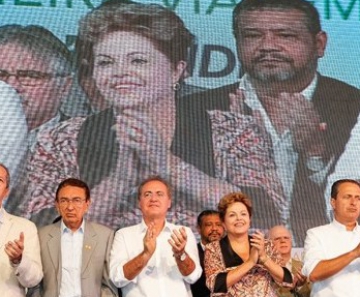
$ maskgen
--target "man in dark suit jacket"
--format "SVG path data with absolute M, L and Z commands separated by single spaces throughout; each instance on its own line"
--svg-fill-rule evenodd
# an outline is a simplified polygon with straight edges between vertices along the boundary
M 41 296 L 76 296 L 111 297 L 118 296 L 116 287 L 111 283 L 108 276 L 109 268 L 109 255 L 112 245 L 114 235 L 114 231 L 104 226 L 87 221 L 83 218 L 90 205 L 90 192 L 88 186 L 79 179 L 69 178 L 60 183 L 56 195 L 56 206 L 61 216 L 61 220 L 53 224 L 40 228 L 39 235 L 44 275 L 41 285 L 36 288 L 31 289 L 28 296 L 39 296 L 39 289 L 41 292 Z
M 198 281 L 191 285 L 191 289 L 193 297 L 210 297 L 210 291 L 206 285 L 206 277 L 204 267 L 204 261 L 205 245 L 213 241 L 220 240 L 224 233 L 224 229 L 218 212 L 214 210 L 204 210 L 198 215 L 197 220 L 197 229 L 201 237 L 201 241 L 197 245 L 199 253 L 200 263 L 202 267 L 203 271 L 201 276 Z
M 183 98 L 176 103 L 178 112 L 174 151 L 179 156 L 211 176 L 216 176 L 217 167 L 214 157 L 215 152 L 213 123 L 208 111 L 217 110 L 253 117 L 270 140 L 276 168 L 277 179 L 281 181 L 282 189 L 281 194 L 288 205 L 280 212 L 275 203 L 260 186 L 246 186 L 241 189 L 251 196 L 256 210 L 252 223 L 253 227 L 265 229 L 278 224 L 284 224 L 291 228 L 295 244 L 302 247 L 306 229 L 326 223 L 327 219 L 323 195 L 325 178 L 329 173 L 345 146 L 360 110 L 360 90 L 337 80 L 320 75 L 317 71 L 318 59 L 324 55 L 327 39 L 327 35 L 321 28 L 318 12 L 312 4 L 304 0 L 244 0 L 235 7 L 233 14 L 233 29 L 237 45 L 238 55 L 244 74 L 238 83 L 207 91 Z M 226 176 L 227 181 L 232 182 L 232 176 Z

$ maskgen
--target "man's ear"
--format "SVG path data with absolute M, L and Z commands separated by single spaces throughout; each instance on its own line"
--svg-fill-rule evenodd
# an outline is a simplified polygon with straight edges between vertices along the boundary
M 330 203 L 333 209 L 334 211 L 335 209 L 335 201 L 336 199 L 332 197 L 330 199 Z
M 317 33 L 315 38 L 316 44 L 317 53 L 319 58 L 323 57 L 324 56 L 327 43 L 327 36 L 326 32 L 322 31 L 321 31 Z
M 174 70 L 173 71 L 173 84 L 180 82 L 178 81 L 185 78 L 185 76 L 187 64 L 185 61 L 179 61 L 176 66 Z

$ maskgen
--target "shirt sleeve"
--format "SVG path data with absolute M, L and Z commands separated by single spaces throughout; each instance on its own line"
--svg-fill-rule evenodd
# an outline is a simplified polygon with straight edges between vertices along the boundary
M 193 260 L 195 264 L 195 268 L 193 272 L 188 275 L 183 277 L 185 281 L 191 284 L 195 283 L 200 277 L 202 273 L 202 268 L 200 262 L 198 250 L 195 236 L 190 228 L 186 227 L 187 240 L 187 244 L 186 245 L 185 250 L 189 257 Z
M 324 259 L 324 250 L 323 250 L 320 238 L 316 234 L 315 230 L 311 229 L 306 232 L 307 233 L 305 241 L 304 250 L 305 257 L 304 258 L 304 264 L 302 270 L 302 274 L 308 277 L 320 261 Z
M 131 256 L 127 248 L 128 239 L 126 241 L 126 234 L 123 229 L 119 229 L 115 234 L 114 240 L 110 254 L 110 278 L 113 283 L 119 288 L 123 287 L 132 282 L 137 283 L 137 277 L 129 281 L 125 276 L 123 271 L 123 267 L 130 259 L 131 261 Z
M 36 227 L 33 223 L 29 222 L 29 226 L 26 226 L 27 230 L 24 233 L 24 249 L 22 259 L 19 265 L 14 268 L 14 272 L 20 284 L 24 287 L 28 288 L 33 287 L 39 284 L 43 277 L 43 273 L 40 252 L 40 247 L 38 235 Z
M 221 249 L 215 247 L 215 245 L 211 243 L 206 246 L 204 259 L 204 263 L 206 278 L 206 284 L 210 291 L 214 293 L 218 293 L 222 292 L 223 293 L 227 292 L 226 279 L 228 273 L 225 268 L 222 260 Z M 219 243 L 214 243 L 217 244 Z

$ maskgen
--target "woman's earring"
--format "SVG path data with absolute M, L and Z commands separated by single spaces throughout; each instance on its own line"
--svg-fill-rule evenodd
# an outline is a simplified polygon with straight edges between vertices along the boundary
M 180 83 L 178 82 L 177 82 L 173 84 L 173 90 L 175 91 L 179 91 L 181 87 Z

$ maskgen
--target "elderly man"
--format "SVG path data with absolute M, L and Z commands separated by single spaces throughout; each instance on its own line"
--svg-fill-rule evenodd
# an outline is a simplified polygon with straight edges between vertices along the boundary
M 324 190 L 323 182 L 331 167 L 343 150 L 360 110 L 360 93 L 358 89 L 337 80 L 323 76 L 317 72 L 318 59 L 324 56 L 328 36 L 322 31 L 318 12 L 311 2 L 304 0 L 244 0 L 237 4 L 233 12 L 233 31 L 236 41 L 238 56 L 244 74 L 238 83 L 211 90 L 182 99 L 178 101 L 179 122 L 177 135 L 186 149 L 182 149 L 188 161 L 209 174 L 226 180 L 238 186 L 253 197 L 257 209 L 251 226 L 265 229 L 280 223 L 291 227 L 295 243 L 301 247 L 306 229 L 327 222 L 324 199 L 320 198 Z
M 360 229 L 357 222 L 360 214 L 360 182 L 349 179 L 343 179 L 335 182 L 332 187 L 331 192 L 331 205 L 333 209 L 334 219 L 330 224 L 318 227 L 308 230 L 305 242 L 305 256 L 304 265 L 302 271 L 313 283 L 312 292 L 311 296 L 316 297 L 353 297 L 360 296 L 360 292 L 357 288 L 359 283 L 360 269 Z
M 72 71 L 71 54 L 65 45 L 58 38 L 45 28 L 38 26 L 5 25 L 0 27 L 0 79 L 11 85 L 21 97 L 30 134 L 28 143 L 31 150 L 34 145 L 37 133 L 46 128 L 55 126 L 61 120 L 65 118 L 60 112 L 60 107 L 62 102 L 68 94 L 72 80 Z
M 200 261 L 203 271 L 203 272 L 199 280 L 195 283 L 191 285 L 191 290 L 194 297 L 210 297 L 210 291 L 206 285 L 206 278 L 204 270 L 204 253 L 206 244 L 207 244 L 213 241 L 219 240 L 223 237 L 224 231 L 223 225 L 221 220 L 219 216 L 219 212 L 214 210 L 204 210 L 198 215 L 197 222 L 197 229 L 200 235 L 201 239 L 197 246 L 199 254 Z
M 274 245 L 274 247 L 279 254 L 281 261 L 281 265 L 288 268 L 294 276 L 294 288 L 290 289 L 290 288 L 283 287 L 276 285 L 277 289 L 277 293 L 279 297 L 309 297 L 311 289 L 310 284 L 305 276 L 301 274 L 301 269 L 303 264 L 301 260 L 296 258 L 292 258 L 292 237 L 290 232 L 285 226 L 279 225 L 272 227 L 269 231 L 269 238 Z
M 177 226 L 166 221 L 166 215 L 172 201 L 169 184 L 160 177 L 150 177 L 141 183 L 138 192 L 138 200 L 143 219 L 140 224 L 124 228 L 117 231 L 111 253 L 110 262 L 110 277 L 116 286 L 121 287 L 124 297 L 180 297 L 191 296 L 190 284 L 194 283 L 200 276 L 202 271 L 199 261 L 195 236 L 189 228 Z
M 39 234 L 41 249 L 41 255 L 44 271 L 44 277 L 42 283 L 36 289 L 41 291 L 41 296 L 48 297 L 52 297 L 56 296 L 63 297 L 75 296 L 104 297 L 117 296 L 117 290 L 110 282 L 108 277 L 109 265 L 108 260 L 112 244 L 114 232 L 107 227 L 84 220 L 84 216 L 88 211 L 91 203 L 90 196 L 90 191 L 88 187 L 83 181 L 73 178 L 69 178 L 60 183 L 57 190 L 55 204 L 61 218 L 59 222 L 44 227 L 39 230 Z
M 48 30 L 42 27 L 32 25 L 26 26 L 16 25 L 8 25 L 0 26 L 0 79 L 13 87 L 20 97 L 28 128 L 27 143 L 27 149 L 29 156 L 33 153 L 38 135 L 41 131 L 53 127 L 61 121 L 69 118 L 60 111 L 61 104 L 68 95 L 72 81 L 72 59 L 71 54 L 63 42 Z M 23 208 L 27 206 L 25 201 L 30 194 L 25 192 L 29 190 L 27 175 L 25 169 L 19 171 L 21 183 L 15 188 L 11 192 L 12 199 L 6 205 L 11 212 L 18 215 L 25 216 Z M 43 216 L 41 213 L 38 217 L 30 218 L 33 222 L 37 223 Z M 55 211 L 49 217 L 47 222 L 51 221 Z
M 36 226 L 31 222 L 23 218 L 8 214 L 2 206 L 4 200 L 7 196 L 9 192 L 10 176 L 8 169 L 2 164 L 0 164 L 0 246 L 0 288 L 1 296 L 21 297 L 25 296 L 26 288 L 34 286 L 41 281 L 43 275 L 41 262 L 39 241 Z

